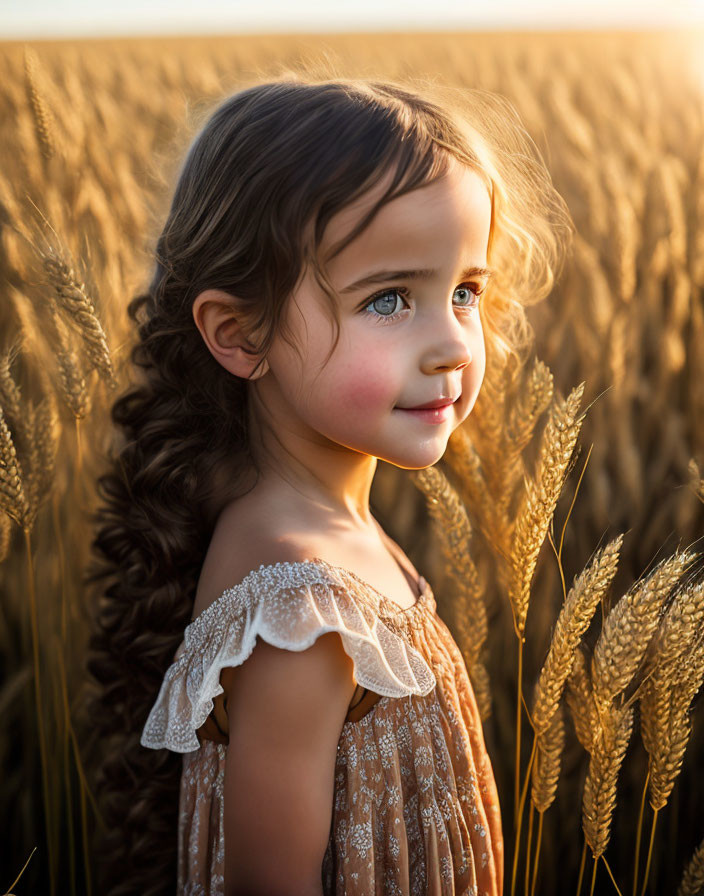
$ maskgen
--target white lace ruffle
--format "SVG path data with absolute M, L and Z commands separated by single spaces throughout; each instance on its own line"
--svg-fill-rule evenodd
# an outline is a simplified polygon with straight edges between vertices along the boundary
M 338 631 L 347 654 L 352 658 L 357 683 L 382 696 L 397 697 L 428 694 L 436 684 L 435 676 L 420 653 L 379 619 L 373 593 L 368 599 L 350 588 L 330 565 L 322 566 L 312 560 L 263 565 L 249 573 L 241 583 L 227 590 L 186 627 L 183 641 L 165 675 L 157 698 L 147 719 L 140 741 L 143 747 L 155 749 L 167 748 L 183 754 L 200 748 L 196 733 L 213 709 L 213 698 L 224 692 L 219 680 L 222 668 L 241 665 L 253 651 L 257 636 L 275 647 L 296 651 L 306 650 L 325 632 Z

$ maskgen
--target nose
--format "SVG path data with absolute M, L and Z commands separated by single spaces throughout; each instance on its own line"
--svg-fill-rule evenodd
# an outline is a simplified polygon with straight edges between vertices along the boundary
M 453 315 L 448 325 L 446 317 L 441 321 L 436 320 L 428 322 L 428 331 L 430 338 L 430 344 L 425 353 L 423 361 L 424 372 L 430 373 L 440 370 L 461 370 L 472 363 L 472 354 L 469 342 L 469 334 L 466 328 Z

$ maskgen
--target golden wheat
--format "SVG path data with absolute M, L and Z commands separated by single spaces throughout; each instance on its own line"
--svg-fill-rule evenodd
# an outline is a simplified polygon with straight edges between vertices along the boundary
M 536 423 L 541 414 L 549 407 L 553 394 L 553 379 L 552 372 L 540 359 L 536 358 L 528 374 L 522 382 L 522 389 L 515 403 L 510 409 L 506 424 L 506 434 L 512 445 L 513 450 L 521 453 L 533 436 Z
M 659 621 L 659 615 L 666 598 L 678 581 L 683 571 L 698 555 L 694 553 L 677 551 L 673 556 L 661 562 L 646 579 L 632 587 L 617 603 L 608 614 L 592 657 L 591 680 L 596 701 L 601 706 L 608 706 L 612 699 L 622 692 L 630 682 L 643 657 Z
M 489 492 L 496 496 L 502 493 L 506 486 L 504 459 L 507 439 L 506 422 L 506 407 L 513 383 L 514 366 L 494 352 L 487 352 L 486 369 L 481 391 L 475 404 L 475 410 L 479 411 L 477 404 L 481 409 L 481 413 L 477 413 L 473 420 L 472 437 L 480 457 L 485 458 L 491 456 L 492 462 L 484 464 L 483 468 Z
M 71 266 L 54 250 L 49 250 L 43 257 L 44 268 L 55 291 L 59 306 L 63 309 L 67 322 L 72 325 L 83 339 L 90 364 L 97 369 L 102 378 L 112 387 L 116 385 L 114 372 L 107 339 L 92 302 L 88 296 L 84 286 L 77 278 Z
M 474 689 L 482 718 L 486 718 L 490 712 L 490 691 L 487 673 L 480 656 L 488 631 L 487 614 L 478 574 L 471 557 L 471 525 L 465 509 L 458 495 L 439 468 L 430 467 L 410 473 L 412 480 L 425 496 L 429 514 L 439 539 L 448 581 L 455 599 L 446 610 L 450 617 L 457 640 L 462 650 Z
M 495 495 L 495 529 L 505 533 L 504 549 L 506 553 L 513 533 L 514 523 L 510 510 L 512 501 L 517 488 L 523 482 L 524 468 L 522 453 L 532 437 L 539 417 L 549 407 L 553 393 L 553 381 L 552 374 L 545 364 L 536 359 L 527 378 L 518 380 L 519 388 L 506 397 L 510 407 L 504 427 L 505 438 L 501 455 L 501 475 L 497 477 L 501 484 L 499 491 Z
M 633 720 L 633 707 L 627 705 L 619 709 L 613 705 L 607 710 L 603 710 L 602 723 L 595 731 L 591 741 L 590 760 L 583 795 L 582 822 L 585 838 L 595 858 L 602 856 L 608 845 L 611 821 L 616 800 L 616 791 L 618 775 L 631 735 Z
M 603 598 L 617 570 L 619 555 L 623 539 L 622 534 L 596 554 L 591 564 L 576 578 L 560 612 L 553 634 L 548 654 L 536 685 L 532 715 L 533 727 L 540 734 L 546 731 L 556 710 L 566 681 L 570 673 L 575 656 L 575 651 L 581 637 L 587 629 L 597 607 Z
M 25 82 L 27 96 L 32 113 L 38 142 L 42 156 L 47 160 L 54 156 L 56 149 L 56 145 L 54 137 L 54 127 L 51 114 L 38 87 L 37 78 L 39 64 L 37 55 L 31 48 L 26 46 L 24 50 Z
M 52 345 L 58 367 L 60 392 L 64 402 L 76 420 L 82 419 L 89 413 L 91 406 L 91 398 L 81 364 L 80 356 L 71 346 L 61 323 L 55 301 L 50 298 L 46 308 L 47 321 L 52 329 Z
M 548 728 L 537 738 L 536 747 L 536 753 L 532 770 L 531 800 L 538 812 L 545 812 L 553 802 L 559 778 L 561 759 L 565 741 L 565 732 L 563 712 L 559 705 L 552 714 Z
M 640 701 L 642 739 L 649 756 L 649 800 L 653 809 L 661 809 L 666 804 L 680 769 L 691 731 L 689 716 L 690 705 L 704 680 L 704 582 L 690 589 L 683 589 L 674 600 L 663 623 L 661 643 L 652 673 L 646 681 Z
M 58 444 L 58 418 L 52 397 L 48 395 L 37 406 L 30 404 L 25 406 L 25 411 L 28 415 L 31 433 L 28 454 L 28 466 L 26 472 L 25 487 L 28 507 L 27 524 L 32 526 L 42 502 L 48 497 L 53 480 Z
M 21 341 L 16 341 L 9 349 L 0 354 L 0 402 L 6 419 L 14 434 L 15 442 L 23 448 L 29 444 L 30 438 L 30 430 L 23 406 L 21 389 L 12 372 L 12 365 L 22 346 Z
M 28 518 L 29 508 L 23 482 L 23 473 L 21 464 L 17 455 L 13 438 L 5 419 L 4 413 L 0 407 L 0 508 L 20 525 L 24 527 Z
M 478 524 L 488 544 L 496 544 L 499 537 L 494 528 L 494 520 L 491 512 L 492 501 L 484 475 L 480 458 L 466 431 L 460 426 L 450 437 L 443 459 L 456 475 L 458 491 L 465 505 L 471 507 L 477 518 Z
M 566 400 L 554 403 L 542 437 L 535 478 L 526 480 L 526 492 L 516 522 L 511 555 L 512 577 L 509 593 L 517 634 L 522 637 L 525 625 L 530 595 L 530 588 L 539 552 L 544 540 L 562 488 L 563 478 L 573 452 L 583 418 L 577 415 L 584 388 L 583 382 L 570 393 Z
M 0 354 L 0 396 L 5 414 L 14 421 L 20 420 L 22 416 L 22 399 L 21 390 L 12 373 L 11 368 L 15 358 L 21 347 L 21 342 L 17 341 L 11 348 Z
M 691 541 L 701 534 L 701 506 L 686 489 L 663 489 L 687 467 L 687 460 L 704 442 L 704 310 L 704 151 L 701 139 L 701 85 L 688 92 L 678 63 L 685 54 L 665 49 L 663 35 L 657 35 L 657 53 L 634 39 L 627 53 L 603 50 L 603 64 L 583 75 L 595 41 L 560 37 L 556 46 L 533 34 L 530 39 L 410 38 L 390 54 L 388 36 L 365 38 L 364 46 L 339 38 L 341 61 L 352 74 L 383 57 L 384 72 L 402 76 L 418 64 L 467 86 L 497 90 L 513 101 L 532 135 L 546 147 L 555 184 L 568 201 L 579 231 L 573 256 L 545 307 L 532 309 L 541 359 L 553 385 L 587 380 L 591 395 L 609 393 L 589 417 L 588 436 L 595 446 L 565 542 L 571 568 L 581 568 L 574 558 L 587 556 L 608 525 L 637 532 L 621 562 L 626 566 L 654 554 L 669 531 Z M 38 309 L 49 307 L 19 238 L 35 202 L 77 246 L 84 235 L 86 248 L 71 269 L 89 271 L 97 293 L 117 297 L 98 308 L 111 344 L 128 346 L 132 338 L 120 298 L 142 284 L 147 266 L 142 244 L 155 225 L 153 218 L 171 184 L 171 142 L 184 134 L 181 122 L 190 109 L 264 65 L 262 54 L 291 57 L 300 53 L 300 42 L 278 35 L 276 42 L 239 39 L 198 46 L 131 45 L 141 75 L 135 78 L 121 46 L 88 47 L 71 61 L 66 48 L 47 47 L 23 60 L 21 48 L 6 48 L 3 91 L 5 128 L 0 198 L 0 259 L 7 297 L 23 292 Z M 515 447 L 531 435 L 539 402 L 525 378 L 514 388 L 488 358 L 489 377 L 496 385 L 482 394 L 468 423 L 453 434 L 444 460 L 474 524 L 499 557 L 498 578 L 503 579 L 517 513 L 508 512 L 524 463 Z M 15 531 L 10 520 L 29 522 L 28 492 L 34 502 L 47 490 L 32 476 L 43 448 L 32 439 L 41 412 L 23 413 L 33 395 L 13 392 L 20 384 L 1 349 L 0 364 L 0 507 L 14 506 L 19 516 L 0 515 L 0 559 Z M 658 685 L 657 657 L 666 653 L 667 630 L 659 628 L 653 672 L 640 689 L 642 729 L 674 726 L 674 738 L 660 738 L 663 753 L 660 792 L 678 768 L 676 752 L 687 744 L 687 699 L 698 683 L 696 636 L 677 661 L 678 687 L 662 682 L 667 712 L 648 722 L 649 689 Z M 565 697 L 580 740 L 588 751 L 599 727 L 586 647 L 577 645 Z M 67 341 L 65 355 L 56 341 L 57 388 L 75 416 L 88 407 L 90 366 L 100 369 L 90 355 L 104 350 L 96 341 L 77 357 Z M 17 324 L 40 344 L 51 312 L 38 314 L 39 326 L 29 328 L 22 308 L 5 302 L 2 329 L 9 334 Z M 43 575 L 59 581 L 57 551 L 43 529 L 36 560 Z M 482 550 L 471 556 L 485 598 L 501 594 Z M 540 592 L 530 595 L 532 605 L 549 608 L 559 572 L 546 563 Z M 510 729 L 507 689 L 499 686 L 493 696 L 496 711 L 495 737 Z M 80 597 L 78 547 L 65 565 L 70 594 Z M 9 550 L 7 586 L 24 573 L 22 552 Z M 488 687 L 487 671 L 479 661 L 469 671 L 475 691 Z M 497 672 L 504 669 L 503 633 L 492 623 Z M 704 848 L 700 846 L 698 868 L 684 893 L 701 892 Z M 637 811 L 621 815 L 623 838 L 632 843 Z M 567 843 L 558 819 L 547 841 L 560 851 Z M 697 467 L 690 489 L 704 503 L 704 481 Z M 671 892 L 675 886 L 660 862 L 659 892 Z M 632 789 L 643 780 L 640 762 L 629 763 Z M 68 522 L 79 524 L 78 504 L 69 497 Z M 526 668 L 540 668 L 536 637 Z M 408 536 L 419 519 L 411 512 L 404 518 Z M 693 822 L 681 804 L 678 819 L 682 827 Z M 535 623 L 551 625 L 547 608 Z M 476 631 L 457 636 L 468 644 Z M 58 151 L 63 165 L 49 164 Z
M 582 647 L 578 647 L 575 652 L 571 670 L 567 680 L 566 701 L 567 705 L 570 710 L 578 739 L 586 751 L 590 753 L 596 724 L 596 714 L 589 677 L 589 666 Z

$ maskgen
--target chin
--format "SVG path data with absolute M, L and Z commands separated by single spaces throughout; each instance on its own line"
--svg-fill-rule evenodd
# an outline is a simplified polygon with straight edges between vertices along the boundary
M 417 452 L 416 459 L 408 457 L 380 458 L 383 460 L 401 469 L 410 470 L 419 470 L 426 469 L 436 464 L 444 455 L 447 445 L 447 440 L 445 440 L 441 447 L 437 447 L 435 451 Z

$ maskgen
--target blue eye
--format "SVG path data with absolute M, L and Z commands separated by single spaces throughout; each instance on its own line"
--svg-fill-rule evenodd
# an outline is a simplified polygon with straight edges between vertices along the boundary
M 406 287 L 395 287 L 379 293 L 372 297 L 363 310 L 365 313 L 375 315 L 378 321 L 385 323 L 401 316 L 403 309 L 395 311 L 397 304 L 396 297 L 401 297 L 404 302 L 410 293 Z M 479 304 L 479 298 L 483 291 L 473 287 L 468 284 L 457 288 L 456 292 L 463 292 L 467 294 L 466 300 L 455 306 L 465 310 L 475 310 Z
M 474 297 L 474 301 L 469 300 L 466 304 L 461 305 L 460 307 L 477 307 L 479 303 L 479 299 L 483 291 L 484 290 L 479 290 L 462 287 L 458 287 L 458 291 L 457 289 L 456 292 L 461 291 L 467 293 L 469 297 Z
M 374 312 L 385 318 L 394 318 L 399 314 L 394 312 L 396 308 L 396 296 L 402 297 L 408 292 L 400 288 L 395 288 L 378 294 L 371 299 L 365 310 L 366 312 L 372 306 L 374 306 Z

